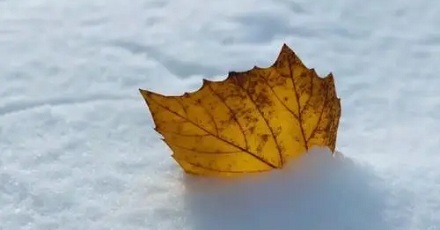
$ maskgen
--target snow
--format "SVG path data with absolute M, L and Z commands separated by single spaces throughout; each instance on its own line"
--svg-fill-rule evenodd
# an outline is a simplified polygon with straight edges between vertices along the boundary
M 354 227 L 358 229 L 389 229 L 390 225 L 382 217 L 387 202 L 382 198 L 388 194 L 383 188 L 383 182 L 366 167 L 358 164 L 338 153 L 334 157 L 325 150 L 315 149 L 298 162 L 291 163 L 285 170 L 272 172 L 267 174 L 242 178 L 237 181 L 221 181 L 193 178 L 185 179 L 185 187 L 188 187 L 187 196 L 187 210 L 196 229 L 288 229 L 292 227 L 300 229 L 343 229 Z
M 259 1 L 146 0 L 118 1 L 0 0 L 0 230 L 35 229 L 327 229 L 440 229 L 440 135 L 440 102 L 438 70 L 440 61 L 439 4 L 432 1 L 378 1 L 343 0 L 327 1 L 283 0 Z M 222 180 L 184 175 L 170 156 L 170 151 L 153 130 L 153 122 L 137 88 L 143 88 L 166 94 L 179 94 L 199 88 L 203 78 L 222 79 L 229 70 L 238 71 L 271 64 L 276 57 L 283 43 L 287 43 L 309 67 L 314 67 L 321 76 L 333 71 L 338 94 L 342 99 L 342 114 L 337 143 L 338 154 L 332 158 L 327 150 L 316 149 L 284 170 L 235 180 Z

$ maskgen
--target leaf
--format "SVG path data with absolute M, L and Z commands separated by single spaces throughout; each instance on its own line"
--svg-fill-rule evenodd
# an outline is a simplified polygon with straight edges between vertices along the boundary
M 253 173 L 282 168 L 289 159 L 299 157 L 314 146 L 328 147 L 334 153 L 341 108 L 340 101 L 336 94 L 334 79 L 331 73 L 324 78 L 320 78 L 314 69 L 308 69 L 290 48 L 284 44 L 276 61 L 272 66 L 265 68 L 256 67 L 245 72 L 230 72 L 225 80 L 216 82 L 203 79 L 203 86 L 197 91 L 177 96 L 166 96 L 139 89 L 149 108 L 156 126 L 155 130 L 163 136 L 165 141 L 173 152 L 172 156 L 187 173 L 206 175 L 233 175 L 239 173 Z

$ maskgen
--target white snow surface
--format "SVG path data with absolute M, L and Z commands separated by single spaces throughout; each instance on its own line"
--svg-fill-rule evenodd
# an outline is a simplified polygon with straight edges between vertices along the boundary
M 440 229 L 440 76 L 440 2 L 425 0 L 362 1 L 358 0 L 311 1 L 301 0 L 231 0 L 213 1 L 191 0 L 135 0 L 129 1 L 105 0 L 0 0 L 0 230 L 104 229 L 159 229 L 163 230 L 186 229 L 204 230 L 217 229 L 410 229 Z M 200 88 L 203 78 L 223 80 L 228 71 L 248 70 L 254 66 L 268 66 L 274 61 L 283 43 L 292 47 L 308 67 L 314 67 L 322 77 L 331 71 L 335 77 L 337 91 L 342 103 L 342 113 L 337 142 L 338 153 L 333 157 L 326 149 L 314 149 L 303 158 L 284 169 L 232 180 L 186 176 L 170 156 L 171 152 L 153 130 L 154 125 L 148 110 L 138 91 L 142 88 L 169 95 L 177 95 Z

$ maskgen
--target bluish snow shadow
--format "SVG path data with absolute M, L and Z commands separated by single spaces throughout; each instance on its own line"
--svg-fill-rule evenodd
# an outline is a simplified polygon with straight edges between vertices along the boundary
M 263 229 L 366 229 L 390 229 L 384 218 L 386 192 L 381 181 L 369 169 L 354 162 L 338 153 L 334 157 L 326 150 L 320 150 L 316 149 L 297 162 L 280 171 L 232 180 L 218 179 L 189 176 L 185 177 L 186 196 L 186 209 L 188 213 L 189 223 L 193 225 L 195 229 L 205 230 L 228 229 L 228 230 Z

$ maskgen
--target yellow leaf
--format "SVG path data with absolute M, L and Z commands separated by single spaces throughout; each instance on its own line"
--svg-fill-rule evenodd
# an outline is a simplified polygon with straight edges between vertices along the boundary
M 206 175 L 233 175 L 239 173 L 261 172 L 283 167 L 289 159 L 295 158 L 305 153 L 313 146 L 327 147 L 334 153 L 338 125 L 341 112 L 340 99 L 337 97 L 332 74 L 320 79 L 314 69 L 308 69 L 288 46 L 284 44 L 276 61 L 272 66 L 265 68 L 256 67 L 244 72 L 231 72 L 224 81 L 213 81 L 203 80 L 203 85 L 199 90 L 179 96 L 167 96 L 139 89 L 149 108 L 156 125 L 155 130 L 160 133 L 173 152 L 172 156 L 187 173 Z

